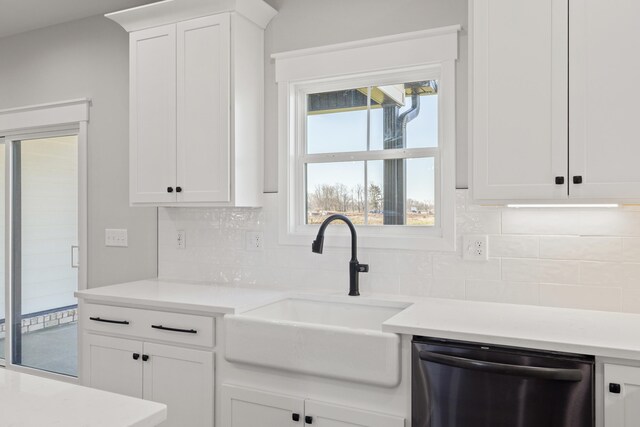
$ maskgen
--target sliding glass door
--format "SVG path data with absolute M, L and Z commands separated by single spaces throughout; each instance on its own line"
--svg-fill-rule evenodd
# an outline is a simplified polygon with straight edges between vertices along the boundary
M 0 308 L 7 333 L 0 349 L 10 360 L 10 365 L 37 369 L 58 374 L 77 376 L 77 302 L 73 294 L 78 288 L 79 253 L 78 248 L 78 157 L 78 135 L 58 135 L 34 138 L 15 138 L 5 143 L 10 145 L 4 154 L 10 160 L 1 164 L 9 168 L 9 184 L 0 186 L 11 194 L 5 199 L 10 201 L 10 221 L 6 222 L 10 243 L 8 292 L 3 293 L 5 301 Z

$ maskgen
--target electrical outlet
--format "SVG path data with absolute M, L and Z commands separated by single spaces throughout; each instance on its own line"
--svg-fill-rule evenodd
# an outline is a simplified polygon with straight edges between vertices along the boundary
M 488 245 L 488 235 L 464 235 L 463 238 L 463 259 L 467 260 L 476 261 L 488 261 L 488 254 L 489 250 Z
M 114 247 L 128 247 L 128 238 L 127 229 L 105 229 L 105 246 Z
M 177 237 L 177 249 L 186 249 L 186 231 L 184 230 L 179 230 L 178 229 L 176 239 Z
M 263 250 L 263 244 L 264 236 L 262 232 L 247 231 L 245 234 L 246 246 L 247 250 L 259 251 Z

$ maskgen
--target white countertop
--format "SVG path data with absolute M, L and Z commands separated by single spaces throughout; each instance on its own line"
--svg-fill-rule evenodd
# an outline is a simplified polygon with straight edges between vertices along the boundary
M 408 307 L 382 324 L 382 331 L 401 334 L 426 336 L 476 342 L 568 352 L 607 357 L 640 360 L 640 315 L 634 314 L 546 307 L 403 296 L 377 295 L 373 294 L 357 297 L 361 303 L 392 300 L 412 304 Z M 301 292 L 263 288 L 258 289 L 244 286 L 177 282 L 152 279 L 80 291 L 75 295 L 88 301 L 220 314 L 235 314 L 288 297 L 300 296 Z M 351 297 L 340 298 L 335 291 L 329 292 L 318 290 L 304 294 L 326 297 L 330 295 L 348 301 Z
M 106 303 L 137 305 L 176 310 L 182 310 L 203 312 L 215 314 L 233 314 L 247 309 L 279 300 L 285 296 L 288 292 L 268 289 L 258 289 L 239 286 L 168 281 L 156 279 L 151 279 L 90 289 L 76 292 L 74 296 L 90 301 Z
M 38 426 L 57 427 L 140 427 L 155 426 L 166 419 L 166 406 L 162 404 L 80 386 L 73 384 L 21 373 L 0 368 L 0 427 L 31 427 Z
M 608 357 L 640 360 L 640 315 L 634 314 L 520 305 L 442 299 L 422 299 L 383 323 L 383 331 L 403 334 L 424 336 L 539 349 Z

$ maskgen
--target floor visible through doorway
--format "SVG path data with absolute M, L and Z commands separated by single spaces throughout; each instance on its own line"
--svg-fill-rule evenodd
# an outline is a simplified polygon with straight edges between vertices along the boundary
M 47 328 L 25 334 L 22 338 L 22 361 L 21 365 L 72 376 L 77 376 L 77 324 L 74 322 L 58 326 Z M 4 355 L 4 338 L 0 342 L 0 355 Z

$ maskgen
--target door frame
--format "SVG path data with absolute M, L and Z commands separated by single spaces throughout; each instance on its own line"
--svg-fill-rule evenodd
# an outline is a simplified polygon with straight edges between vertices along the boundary
M 78 382 L 78 378 L 13 364 L 11 356 L 12 351 L 13 335 L 11 324 L 6 322 L 13 318 L 12 306 L 13 288 L 13 232 L 12 227 L 14 211 L 12 190 L 14 177 L 13 162 L 13 147 L 15 141 L 71 135 L 77 135 L 78 177 L 78 290 L 87 289 L 88 266 L 88 130 L 90 99 L 77 99 L 67 101 L 0 110 L 0 141 L 4 142 L 5 158 L 5 288 L 5 325 L 5 357 L 0 364 L 8 369 L 74 383 Z

